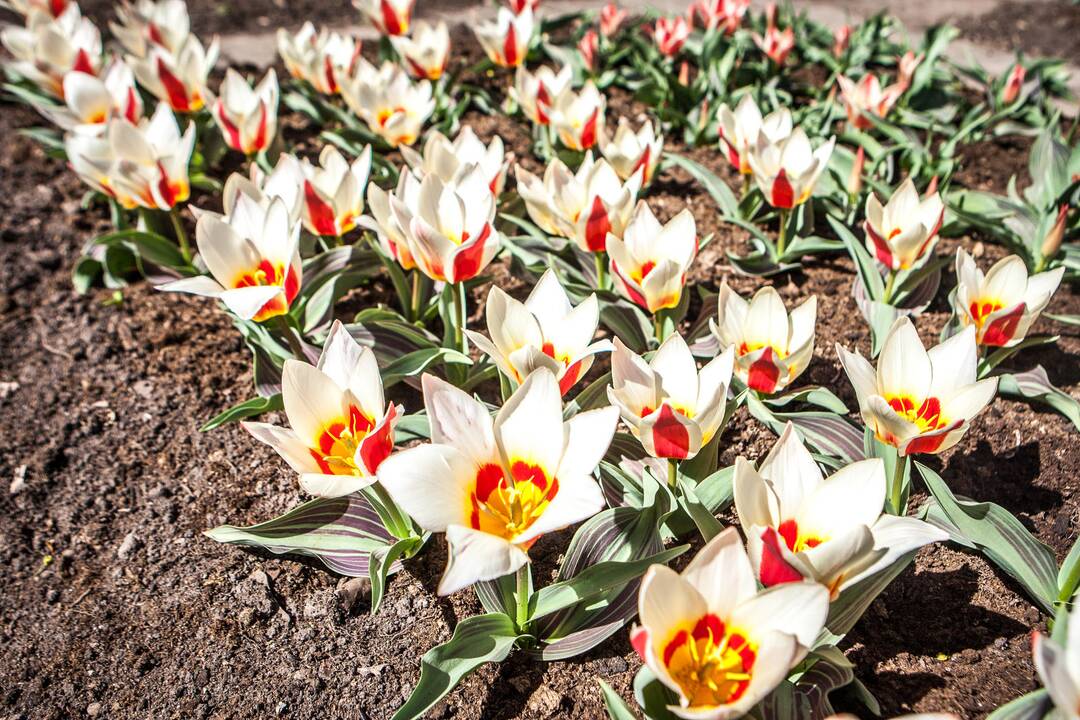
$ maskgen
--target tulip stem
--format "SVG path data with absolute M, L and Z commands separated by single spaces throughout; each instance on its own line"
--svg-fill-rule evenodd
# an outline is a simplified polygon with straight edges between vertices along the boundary
M 601 290 L 607 289 L 606 258 L 606 253 L 599 251 L 594 254 L 594 262 L 596 277 L 597 288 Z
M 452 321 L 453 327 L 454 349 L 464 354 L 468 349 L 465 347 L 463 330 L 466 322 L 466 311 L 465 284 L 460 282 L 452 285 L 453 311 L 453 317 Z
M 173 227 L 175 236 L 183 259 L 187 264 L 191 264 L 192 257 L 188 237 L 186 232 L 183 227 L 177 208 L 175 206 L 169 210 L 169 216 Z
M 884 290 L 882 301 L 887 304 L 892 300 L 895 285 L 898 272 L 890 269 L 889 272 Z
M 673 491 L 677 488 L 678 480 L 678 462 L 673 459 L 668 459 L 668 486 Z
M 663 310 L 657 310 L 653 315 L 653 322 L 654 334 L 659 345 L 662 344 L 664 340 L 664 323 Z
M 528 562 L 516 570 L 516 616 L 515 620 L 519 632 L 524 632 L 529 619 L 530 589 L 531 582 L 530 573 L 530 564 Z
M 895 460 L 893 476 L 891 481 L 890 492 L 890 498 L 891 512 L 897 516 L 901 516 L 906 515 L 907 509 L 903 497 L 903 489 L 905 473 L 908 461 L 907 456 L 902 456 L 898 453 Z
M 275 315 L 275 322 L 277 323 L 289 346 L 291 351 L 296 359 L 306 361 L 306 356 L 301 343 L 294 330 L 290 325 L 285 314 Z
M 422 279 L 420 271 L 414 268 L 412 271 L 410 303 L 407 312 L 409 322 L 416 322 L 420 316 L 420 300 Z
M 788 210 L 782 209 L 778 209 L 779 219 L 778 239 L 776 244 L 777 260 L 784 255 L 786 247 L 786 232 L 787 228 Z
M 751 186 L 751 177 L 749 173 L 742 173 L 741 195 L 741 199 L 745 199 L 748 194 L 749 194 Z

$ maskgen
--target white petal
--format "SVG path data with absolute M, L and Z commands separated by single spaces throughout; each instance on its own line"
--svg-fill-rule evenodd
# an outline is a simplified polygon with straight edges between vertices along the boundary
M 413 447 L 391 455 L 379 465 L 377 473 L 379 481 L 397 504 L 425 530 L 436 532 L 446 531 L 448 526 L 467 523 L 471 514 L 471 493 L 476 477 L 475 464 L 458 449 L 442 445 L 426 444 Z
M 447 595 L 480 581 L 493 580 L 513 573 L 528 562 L 528 557 L 522 550 L 502 538 L 459 525 L 451 525 L 446 532 L 449 549 L 448 564 L 438 586 L 438 595 Z

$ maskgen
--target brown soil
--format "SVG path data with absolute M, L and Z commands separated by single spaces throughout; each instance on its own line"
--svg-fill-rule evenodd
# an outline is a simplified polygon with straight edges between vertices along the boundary
M 960 18 L 955 21 L 965 37 L 972 41 L 1012 51 L 1022 51 L 1029 56 L 1059 57 L 1075 64 L 1080 62 L 1080 44 L 1076 37 L 1076 30 L 1080 25 L 1080 6 L 1069 0 L 1036 0 L 1025 2 L 1002 2 L 992 11 L 983 15 Z
M 156 293 L 141 283 L 126 292 L 122 305 L 107 305 L 109 290 L 76 297 L 68 277 L 84 241 L 107 226 L 101 209 L 79 210 L 82 188 L 71 173 L 13 130 L 39 121 L 25 108 L 3 105 L 0 128 L 10 147 L 0 160 L 0 323 L 0 382 L 6 383 L 0 404 L 0 478 L 25 477 L 23 487 L 0 491 L 0 564 L 7 572 L 0 599 L 0 708 L 11 717 L 58 718 L 91 715 L 113 718 L 388 717 L 417 681 L 419 654 L 449 637 L 455 622 L 481 610 L 470 592 L 439 599 L 433 591 L 445 562 L 445 547 L 439 539 L 391 581 L 385 607 L 373 618 L 364 599 L 348 607 L 348 584 L 315 565 L 217 545 L 199 533 L 222 522 L 248 524 L 277 515 L 302 500 L 292 473 L 271 452 L 233 425 L 202 435 L 196 429 L 207 417 L 252 393 L 248 355 L 226 317 L 205 300 Z M 1016 586 L 979 556 L 943 546 L 928 549 L 876 602 L 845 644 L 861 678 L 890 716 L 909 710 L 948 710 L 973 718 L 1036 686 L 1027 637 L 1044 622 Z M 1057 415 L 998 398 L 958 447 L 932 463 L 959 493 L 1000 503 L 1015 512 L 1062 557 L 1075 535 L 1080 458 L 1072 425 Z M 604 678 L 626 697 L 639 663 L 621 632 L 592 653 L 573 661 L 539 664 L 517 655 L 501 667 L 487 666 L 463 682 L 431 715 L 443 718 L 605 718 L 596 679 Z M 853 407 L 853 396 L 833 351 L 835 341 L 867 350 L 868 331 L 853 315 L 850 262 L 832 257 L 809 263 L 805 271 L 773 279 L 786 299 L 819 296 L 819 342 L 804 382 L 828 385 Z M 721 253 L 744 246 L 745 234 L 720 225 L 712 199 L 679 171 L 660 176 L 648 197 L 662 218 L 690 206 L 702 236 L 716 232 L 717 240 L 698 260 L 694 280 L 714 289 L 724 277 L 746 293 L 761 282 L 732 274 Z M 1063 333 L 1060 347 L 1026 353 L 1020 367 L 1043 363 L 1055 382 L 1076 392 L 1078 332 L 1041 321 L 1036 331 Z M 982 146 L 958 178 L 973 186 L 997 187 L 994 178 L 1022 171 L 1024 153 L 1006 142 Z M 774 439 L 742 410 L 724 433 L 723 463 L 762 456 Z M 500 133 L 520 157 L 528 154 L 527 135 L 508 120 L 471 114 L 466 118 L 484 138 Z M 941 298 L 918 321 L 924 338 L 932 338 L 948 316 Z M 720 153 L 670 144 L 725 176 L 728 172 Z M 1050 305 L 1053 312 L 1080 312 L 1078 296 L 1064 288 Z M 566 541 L 557 535 L 536 546 L 547 568 Z M 1000 248 L 964 239 L 985 265 L 1004 254 Z M 376 287 L 350 298 L 349 308 L 361 307 L 383 291 Z M 612 113 L 634 114 L 641 109 L 629 102 L 612 102 Z M 414 394 L 397 394 L 411 412 L 419 408 Z M 941 243 L 939 254 L 955 251 L 952 241 Z

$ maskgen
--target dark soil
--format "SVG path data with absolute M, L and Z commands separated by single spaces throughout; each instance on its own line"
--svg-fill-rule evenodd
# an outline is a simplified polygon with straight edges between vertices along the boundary
M 111 290 L 75 296 L 69 275 L 83 243 L 108 225 L 102 208 L 79 209 L 83 188 L 61 163 L 49 159 L 30 141 L 12 130 L 39 122 L 30 110 L 2 105 L 0 135 L 9 140 L 0 167 L 0 381 L 0 552 L 6 576 L 0 604 L 0 710 L 11 717 L 206 718 L 388 718 L 417 681 L 419 654 L 448 639 L 456 622 L 481 610 L 471 592 L 440 599 L 433 592 L 446 558 L 440 538 L 391 580 L 384 608 L 372 618 L 366 598 L 348 602 L 356 583 L 337 578 L 317 565 L 216 545 L 200 532 L 221 523 L 247 524 L 278 515 L 302 500 L 293 474 L 270 450 L 233 425 L 203 435 L 197 429 L 209 416 L 252 394 L 249 357 L 226 316 L 207 300 L 157 293 L 141 282 L 125 292 L 122 305 L 107 304 Z M 925 549 L 873 606 L 846 643 L 860 679 L 881 702 L 886 718 L 907 711 L 946 710 L 974 718 L 1036 686 L 1027 638 L 1044 621 L 1015 584 L 977 555 L 942 546 Z M 1000 503 L 1015 513 L 1062 558 L 1075 537 L 1080 463 L 1075 429 L 1062 417 L 999 397 L 955 450 L 931 462 L 960 494 Z M 574 661 L 539 664 L 519 655 L 500 667 L 484 666 L 431 713 L 437 718 L 604 718 L 598 677 L 627 697 L 638 662 L 622 632 L 593 652 Z M 868 330 L 853 316 L 851 263 L 836 257 L 811 261 L 805 271 L 772 279 L 788 301 L 816 294 L 820 302 L 817 349 L 803 382 L 827 385 L 854 408 L 854 397 L 836 358 L 834 342 L 867 350 Z M 662 218 L 690 206 L 702 235 L 717 234 L 694 268 L 694 280 L 714 289 L 725 278 L 745 293 L 762 282 L 732 274 L 722 253 L 744 247 L 745 233 L 720 225 L 713 200 L 680 171 L 659 176 L 647 199 Z M 1006 139 L 964 154 L 959 183 L 1000 191 L 1010 174 L 1023 172 L 1027 144 Z M 1076 393 L 1078 331 L 1043 320 L 1034 331 L 1062 333 L 1061 345 L 1022 354 L 1021 369 L 1042 362 L 1054 382 Z M 741 410 L 724 433 L 723 463 L 763 456 L 775 439 Z M 500 133 L 519 157 L 528 156 L 527 133 L 507 119 L 470 113 L 466 119 L 484 138 Z M 1005 254 L 1001 248 L 966 238 L 941 243 L 938 253 L 952 253 L 961 242 L 986 265 Z M 917 323 L 924 339 L 934 338 L 947 317 L 945 290 Z M 726 177 L 729 172 L 719 152 L 670 145 Z M 1080 299 L 1066 287 L 1051 302 L 1051 312 L 1079 312 Z M 549 568 L 566 539 L 553 536 L 537 547 Z M 382 294 L 377 286 L 348 299 L 352 311 Z M 613 116 L 641 111 L 625 99 L 611 102 Z M 418 410 L 415 394 L 397 397 Z M 289 118 L 298 136 L 304 121 Z
M 1080 62 L 1080 45 L 1075 34 L 1080 24 L 1080 5 L 1068 0 L 1056 0 L 1044 1 L 1035 0 L 1026 2 L 1002 2 L 992 11 L 983 15 L 961 18 L 955 21 L 965 37 L 972 41 L 1008 50 L 1021 50 L 1028 55 L 1062 58 L 1074 64 Z

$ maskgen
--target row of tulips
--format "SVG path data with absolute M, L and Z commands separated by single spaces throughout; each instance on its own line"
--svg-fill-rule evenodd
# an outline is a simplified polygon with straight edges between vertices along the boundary
M 377 610 L 390 572 L 442 532 L 450 550 L 439 594 L 475 588 L 487 613 L 461 622 L 451 640 L 426 655 L 419 685 L 394 718 L 417 718 L 452 688 L 437 675 L 462 675 L 520 646 L 550 658 L 574 656 L 600 643 L 638 613 L 630 639 L 645 664 L 638 678 L 679 718 L 726 718 L 768 711 L 774 692 L 822 697 L 816 717 L 829 714 L 827 674 L 848 667 L 835 646 L 919 547 L 951 538 L 995 550 L 1010 542 L 1037 556 L 1042 546 L 1025 531 L 1005 534 L 967 514 L 937 476 L 912 458 L 955 447 L 1009 377 L 991 374 L 1003 351 L 1017 351 L 1062 279 L 1065 267 L 1032 274 L 1020 257 L 1005 258 L 984 274 L 964 250 L 957 254 L 953 318 L 940 344 L 926 350 L 902 300 L 938 263 L 932 255 L 946 212 L 935 186 L 921 197 L 910 177 L 884 202 L 867 192 L 862 243 L 853 239 L 857 209 L 829 220 L 857 264 L 860 293 L 894 311 L 874 316 L 876 364 L 838 345 L 835 350 L 857 397 L 864 434 L 843 419 L 844 405 L 824 388 L 791 389 L 813 359 L 818 301 L 812 296 L 790 310 L 770 286 L 745 300 L 724 283 L 699 329 L 683 327 L 689 277 L 703 242 L 688 208 L 661 224 L 649 204 L 650 183 L 665 169 L 662 124 L 620 122 L 610 133 L 600 77 L 574 88 L 574 67 L 528 69 L 538 23 L 535 3 L 515 3 L 475 31 L 492 64 L 515 68 L 508 96 L 534 127 L 535 150 L 548 162 L 541 177 L 515 165 L 516 199 L 506 188 L 514 159 L 498 137 L 486 144 L 466 125 L 455 133 L 423 129 L 447 105 L 448 28 L 411 20 L 412 3 L 360 1 L 358 8 L 389 41 L 399 61 L 371 64 L 351 37 L 305 24 L 298 33 L 278 32 L 278 48 L 289 74 L 321 102 L 362 121 L 368 140 L 350 159 L 328 144 L 314 162 L 283 151 L 276 129 L 280 89 L 272 69 L 254 88 L 230 68 L 215 96 L 206 85 L 217 51 L 194 38 L 181 0 L 141 0 L 121 10 L 112 30 L 127 54 L 106 61 L 99 34 L 71 2 L 21 6 L 27 24 L 4 32 L 12 72 L 38 89 L 35 104 L 64 131 L 67 160 L 87 184 L 124 208 L 169 211 L 184 258 L 178 278 L 159 287 L 220 299 L 259 358 L 277 357 L 279 400 L 289 426 L 245 421 L 245 430 L 280 454 L 313 500 L 259 527 L 213 529 L 215 539 L 313 554 L 338 571 L 371 576 L 373 610 Z M 736 106 L 718 106 L 719 150 L 744 179 L 743 200 L 776 210 L 775 260 L 791 258 L 837 148 L 835 137 L 812 144 L 814 122 L 781 106 L 766 115 L 747 93 Z M 349 325 L 301 315 L 330 282 L 314 267 L 366 254 L 378 259 L 394 281 L 412 274 L 411 296 L 399 289 L 406 318 L 373 307 Z M 193 163 L 212 121 L 226 145 L 249 157 L 250 173 L 231 175 L 222 186 L 222 212 L 195 208 L 197 257 L 191 256 L 177 210 L 209 167 Z M 910 87 L 921 58 L 912 53 L 899 59 L 897 81 L 884 91 L 872 73 L 855 85 L 839 77 L 852 129 L 869 130 Z M 487 335 L 467 326 L 466 295 L 503 250 L 537 282 L 523 303 L 493 285 L 484 308 Z M 739 404 L 780 437 L 764 460 L 716 467 L 724 426 Z M 1036 640 L 1036 665 L 1056 703 L 1076 698 L 1076 681 L 1060 667 L 1066 615 L 1059 612 L 1053 640 Z M 1080 580 L 1074 558 L 1048 586 L 995 554 L 1048 613 L 1068 604 Z M 580 523 L 555 583 L 536 589 L 531 568 L 539 537 Z M 738 33 L 748 7 L 741 0 L 700 1 L 687 14 L 718 38 Z M 624 12 L 609 4 L 579 47 L 590 70 L 627 20 Z M 783 65 L 796 40 L 771 8 L 756 43 L 775 66 Z M 693 20 L 657 20 L 650 33 L 662 56 L 683 53 Z M 423 392 L 423 413 L 386 399 L 390 378 L 411 377 Z M 687 546 L 663 547 L 695 531 L 707 544 L 679 575 L 665 565 Z M 915 468 L 934 498 L 914 517 L 907 514 Z M 652 337 L 640 338 L 610 312 L 653 317 Z M 470 391 L 499 375 L 502 403 L 494 408 Z M 393 147 L 406 163 L 377 183 Z M 740 527 L 724 529 L 716 515 L 732 503 Z M 393 346 L 404 338 L 429 345 L 402 355 Z M 440 344 L 427 328 L 437 313 L 446 331 Z M 530 236 L 507 236 L 511 226 L 534 228 Z M 479 635 L 489 649 L 479 657 L 470 643 Z M 788 412 L 800 402 L 830 411 Z M 612 716 L 628 707 L 608 693 Z M 846 35 L 837 34 L 836 55 L 848 52 Z M 554 137 L 568 153 L 552 154 Z

